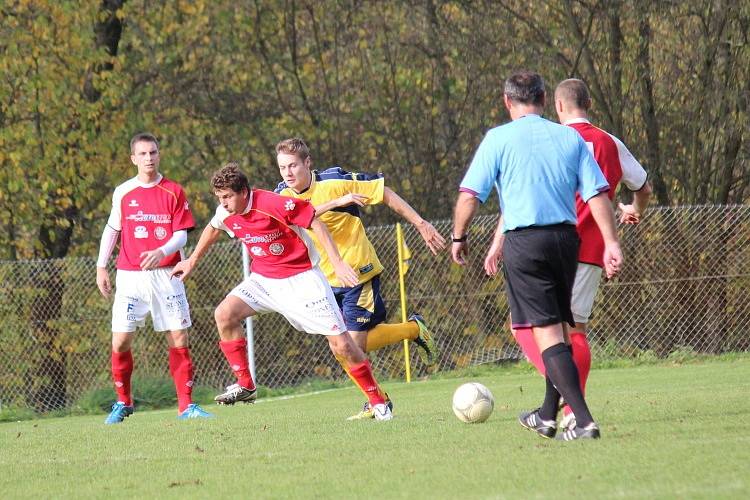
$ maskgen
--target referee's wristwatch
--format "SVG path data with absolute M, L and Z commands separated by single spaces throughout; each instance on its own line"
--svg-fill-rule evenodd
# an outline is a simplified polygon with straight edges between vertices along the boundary
M 467 234 L 465 234 L 461 237 L 456 237 L 455 235 L 451 234 L 452 242 L 457 243 L 462 243 L 467 241 Z

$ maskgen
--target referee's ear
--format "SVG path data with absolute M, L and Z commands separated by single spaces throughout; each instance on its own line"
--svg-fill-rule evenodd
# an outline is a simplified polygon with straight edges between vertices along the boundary
M 503 101 L 506 108 L 509 113 L 510 113 L 512 106 L 512 102 L 507 95 L 508 94 L 503 94 Z

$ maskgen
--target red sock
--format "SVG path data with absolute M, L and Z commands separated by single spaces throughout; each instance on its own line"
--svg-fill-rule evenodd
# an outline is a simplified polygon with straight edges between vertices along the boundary
M 528 361 L 535 366 L 539 373 L 544 377 L 546 376 L 546 372 L 540 351 L 539 350 L 534 339 L 532 328 L 519 328 L 515 330 L 515 338 L 522 350 Z
M 178 409 L 181 414 L 192 401 L 193 373 L 194 375 L 193 366 L 188 346 L 179 348 L 169 348 L 169 364 L 170 372 L 174 381 L 175 385 L 178 403 Z
M 572 355 L 578 371 L 581 391 L 585 395 L 585 388 L 591 365 L 591 353 L 585 332 L 574 331 L 569 334 L 571 345 Z
M 591 353 L 586 334 L 580 331 L 571 331 L 569 334 L 571 345 L 572 356 L 578 372 L 581 391 L 585 395 L 585 388 L 587 379 L 590 371 L 591 361 Z M 563 411 L 566 416 L 572 412 L 571 408 L 566 404 Z
M 237 379 L 240 386 L 253 390 L 255 387 L 249 368 L 249 364 L 247 352 L 247 342 L 245 338 L 241 339 L 219 342 L 220 347 Z
M 385 403 L 385 399 L 383 393 L 380 388 L 372 373 L 370 362 L 366 358 L 363 362 L 349 366 L 349 373 L 352 378 L 360 389 L 366 396 L 371 406 Z
M 131 378 L 134 365 L 131 350 L 124 352 L 111 352 L 111 363 L 112 375 L 118 400 L 129 406 L 133 405 L 131 393 Z

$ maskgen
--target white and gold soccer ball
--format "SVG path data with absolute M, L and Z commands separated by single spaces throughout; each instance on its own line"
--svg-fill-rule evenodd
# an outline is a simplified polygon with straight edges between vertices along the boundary
M 476 382 L 469 382 L 458 387 L 453 395 L 452 406 L 454 412 L 458 419 L 466 423 L 479 423 L 487 420 L 491 414 L 494 408 L 494 398 L 489 389 L 480 383 Z

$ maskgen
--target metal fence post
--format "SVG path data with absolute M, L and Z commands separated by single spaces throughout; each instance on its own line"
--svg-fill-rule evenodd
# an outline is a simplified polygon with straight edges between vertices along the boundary
M 254 340 L 253 317 L 251 316 L 245 319 L 247 342 L 247 351 L 250 369 L 253 380 L 257 386 L 258 382 L 256 375 L 254 348 Z M 250 275 L 249 266 L 250 263 L 248 250 L 244 244 L 241 245 L 243 272 L 243 279 L 247 279 Z

